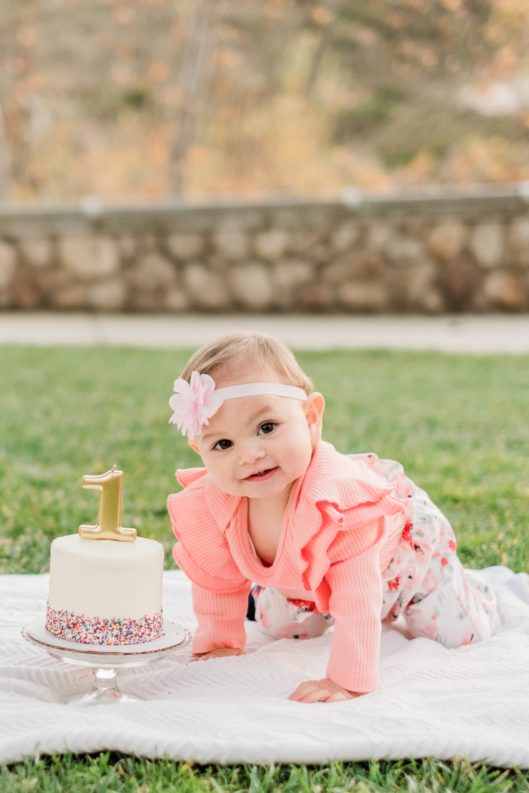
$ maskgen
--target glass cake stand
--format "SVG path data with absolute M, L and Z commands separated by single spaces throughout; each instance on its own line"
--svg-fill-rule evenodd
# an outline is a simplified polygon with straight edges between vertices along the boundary
M 186 629 L 172 622 L 164 621 L 164 635 L 157 639 L 143 644 L 112 646 L 96 646 L 70 642 L 60 639 L 48 632 L 40 619 L 31 622 L 22 629 L 22 636 L 28 641 L 46 651 L 50 656 L 64 662 L 91 668 L 94 680 L 94 686 L 89 692 L 75 696 L 68 700 L 68 704 L 79 705 L 109 704 L 117 702 L 129 702 L 138 701 L 142 698 L 124 694 L 119 688 L 117 679 L 120 668 L 135 667 L 146 665 L 159 660 L 177 648 L 182 647 L 189 641 L 189 634 Z

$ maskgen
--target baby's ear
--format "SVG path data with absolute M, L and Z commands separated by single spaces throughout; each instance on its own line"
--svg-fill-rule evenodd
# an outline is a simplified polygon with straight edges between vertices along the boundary
M 325 407 L 325 401 L 323 395 L 318 392 L 312 392 L 306 400 L 304 408 L 305 413 L 313 441 L 316 442 L 320 440 L 321 436 L 323 415 Z

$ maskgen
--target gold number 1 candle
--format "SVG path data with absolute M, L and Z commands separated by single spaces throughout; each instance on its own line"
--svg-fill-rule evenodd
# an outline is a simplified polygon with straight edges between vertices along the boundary
M 137 533 L 135 528 L 125 528 L 121 526 L 123 473 L 114 466 L 111 470 L 99 475 L 84 475 L 82 482 L 83 488 L 99 490 L 100 492 L 98 521 L 96 525 L 80 525 L 78 534 L 84 539 L 101 539 L 134 542 Z

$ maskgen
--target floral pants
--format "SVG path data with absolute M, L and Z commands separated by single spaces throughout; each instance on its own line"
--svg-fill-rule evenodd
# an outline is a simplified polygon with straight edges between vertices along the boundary
M 418 489 L 414 496 L 414 522 L 406 525 L 393 557 L 383 574 L 383 594 L 381 620 L 391 622 L 403 617 L 407 629 L 412 637 L 428 637 L 450 648 L 476 643 L 491 636 L 499 624 L 495 594 L 475 571 L 465 570 L 457 556 L 455 535 L 449 522 L 424 491 Z M 332 615 L 319 613 L 313 601 L 288 599 L 275 589 L 253 586 L 251 592 L 255 607 L 255 619 L 265 631 L 276 638 L 310 638 L 322 634 L 334 621 Z

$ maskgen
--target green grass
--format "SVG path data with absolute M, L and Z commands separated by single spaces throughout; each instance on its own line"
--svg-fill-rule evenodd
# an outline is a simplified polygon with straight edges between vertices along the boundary
M 529 790 L 527 778 L 520 771 L 493 769 L 470 763 L 463 759 L 448 763 L 433 760 L 375 761 L 368 763 L 332 763 L 320 766 L 275 765 L 261 766 L 200 766 L 163 760 L 155 761 L 103 753 L 95 757 L 69 755 L 22 763 L 0 770 L 0 790 L 4 793 L 57 793 L 62 790 L 77 793 L 184 793 L 242 793 L 277 793 L 377 793 L 381 791 L 398 791 L 443 793 L 450 791 L 461 793 L 500 793 Z
M 164 543 L 170 569 L 172 538 L 165 507 L 167 494 L 174 489 L 174 468 L 200 463 L 168 421 L 171 386 L 187 356 L 184 352 L 105 348 L 0 348 L 3 387 L 0 393 L 0 573 L 46 572 L 52 537 L 75 531 L 81 522 L 93 522 L 97 513 L 97 495 L 81 488 L 81 474 L 103 472 L 116 462 L 125 472 L 123 523 Z M 491 356 L 481 357 L 418 353 L 336 351 L 300 354 L 300 360 L 326 398 L 325 437 L 343 451 L 370 451 L 402 461 L 408 474 L 429 492 L 455 525 L 462 559 L 468 566 L 479 567 L 501 563 L 518 570 L 528 568 L 527 506 L 529 502 L 529 434 L 526 427 L 529 362 L 528 357 Z M 336 763 L 322 766 L 206 767 L 105 754 L 30 760 L 0 770 L 0 793 L 15 791 L 170 791 L 358 791 L 529 791 L 529 773 L 497 770 L 463 760 L 447 763 L 433 760 L 352 764 Z

